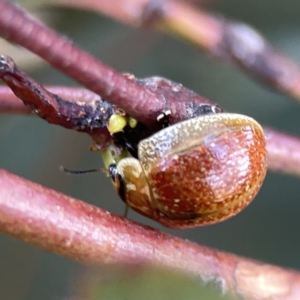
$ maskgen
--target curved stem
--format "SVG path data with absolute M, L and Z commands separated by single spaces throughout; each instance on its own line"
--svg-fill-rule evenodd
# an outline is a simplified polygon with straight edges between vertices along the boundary
M 74 46 L 72 42 L 64 37 L 58 35 L 52 30 L 31 17 L 9 1 L 0 0 L 0 10 L 1 14 L 0 23 L 0 35 L 11 41 L 20 45 L 37 54 L 55 67 L 84 85 L 89 89 L 114 104 L 122 108 L 126 102 L 126 111 L 131 115 L 139 119 L 142 111 L 144 115 L 143 123 L 147 124 L 151 124 L 163 109 L 163 105 L 156 94 L 142 87 L 133 80 L 131 80 L 126 76 L 124 76 L 82 50 Z M 151 102 L 153 109 L 146 114 L 144 107 Z

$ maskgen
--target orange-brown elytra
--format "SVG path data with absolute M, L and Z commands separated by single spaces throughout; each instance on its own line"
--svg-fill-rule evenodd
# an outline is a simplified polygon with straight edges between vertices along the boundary
M 113 183 L 122 198 L 131 208 L 144 215 L 157 221 L 167 227 L 181 229 L 217 223 L 237 214 L 241 210 L 250 203 L 260 189 L 266 173 L 266 143 L 261 126 L 252 118 L 237 114 L 222 113 L 201 116 L 184 121 L 168 127 L 141 141 L 138 146 L 138 159 L 130 157 L 120 160 L 118 164 L 109 166 Z

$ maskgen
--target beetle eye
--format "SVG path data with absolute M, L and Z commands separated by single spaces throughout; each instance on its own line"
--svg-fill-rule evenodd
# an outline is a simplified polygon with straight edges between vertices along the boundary
M 123 177 L 119 173 L 116 164 L 111 164 L 108 168 L 109 173 L 115 187 L 122 201 L 126 203 L 125 192 L 125 185 Z
M 202 104 L 204 105 L 200 105 L 195 109 L 194 113 L 193 111 L 194 116 L 201 116 L 210 114 L 214 114 L 223 112 L 223 110 L 218 105 Z
M 108 168 L 109 174 L 113 182 L 116 182 L 117 168 L 116 164 L 111 164 Z

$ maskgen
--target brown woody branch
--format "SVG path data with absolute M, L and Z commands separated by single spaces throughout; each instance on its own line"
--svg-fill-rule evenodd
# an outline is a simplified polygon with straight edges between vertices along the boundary
M 91 105 L 95 104 L 95 101 L 99 101 L 100 97 L 94 93 L 84 88 L 72 87 L 50 86 L 46 86 L 45 89 L 49 92 L 58 96 L 66 101 L 73 102 L 79 104 L 86 104 Z M 22 100 L 12 93 L 12 89 L 5 86 L 0 86 L 0 113 L 18 113 L 25 114 L 32 113 L 32 109 L 24 104 Z M 42 96 L 42 92 L 40 89 L 39 92 Z M 27 78 L 29 78 L 24 72 Z
M 107 212 L 99 208 L 80 201 L 28 181 L 3 170 L 0 173 L 0 231 L 4 233 L 35 245 L 44 249 L 89 265 L 106 264 L 148 264 L 161 266 L 179 270 L 183 272 L 197 276 L 204 282 L 213 281 L 220 284 L 223 290 L 228 290 L 246 299 L 261 300 L 265 299 L 274 300 L 288 299 L 293 300 L 298 300 L 300 296 L 300 275 L 295 272 L 220 252 L 165 234 L 161 232 Z
M 0 77 L 12 90 L 17 97 L 23 100 L 26 106 L 30 108 L 33 112 L 50 123 L 90 134 L 99 147 L 104 147 L 108 145 L 110 139 L 110 135 L 107 131 L 106 127 L 109 117 L 113 114 L 113 109 L 109 103 L 103 100 L 98 96 L 97 98 L 91 93 L 86 92 L 85 95 L 76 101 L 69 101 L 58 96 L 50 92 L 31 78 L 17 68 L 13 60 L 6 56 L 0 55 Z
M 102 149 L 106 147 L 110 140 L 110 136 L 106 128 L 109 118 L 115 112 L 115 107 L 95 94 L 86 90 L 84 95 L 79 95 L 73 92 L 68 94 L 64 92 L 69 99 L 67 100 L 62 98 L 58 95 L 50 92 L 31 78 L 17 67 L 12 59 L 8 56 L 0 55 L 0 78 L 11 88 L 15 95 L 21 99 L 28 106 L 40 117 L 46 119 L 49 123 L 53 123 L 68 128 L 88 133 L 93 137 L 95 147 Z M 213 103 L 181 85 L 166 79 L 159 77 L 153 77 L 142 79 L 137 79 L 132 75 L 127 75 L 132 82 L 137 82 L 139 86 L 151 92 L 156 93 L 163 99 L 164 110 L 169 109 L 174 112 L 175 111 L 181 110 L 181 114 L 172 114 L 169 122 L 174 123 L 181 119 L 191 118 L 203 113 L 206 108 L 211 106 Z M 145 134 L 150 133 L 155 131 L 159 124 L 156 120 L 153 126 L 145 131 Z M 150 107 L 145 107 L 144 113 L 140 115 L 141 119 L 148 110 L 152 111 L 152 106 L 149 102 Z M 130 104 L 124 103 L 123 106 L 127 113 L 130 108 Z M 216 106 L 214 106 L 216 110 L 221 110 Z M 75 99 L 70 97 L 75 95 Z

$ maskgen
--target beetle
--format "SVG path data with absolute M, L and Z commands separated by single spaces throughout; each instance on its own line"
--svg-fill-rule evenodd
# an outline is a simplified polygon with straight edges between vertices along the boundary
M 122 200 L 131 208 L 147 217 L 155 220 L 167 227 L 181 229 L 217 223 L 235 215 L 251 202 L 258 192 L 266 175 L 266 143 L 262 127 L 253 119 L 243 115 L 227 113 L 220 113 L 201 116 L 177 123 L 161 130 L 149 137 L 140 141 L 138 145 L 138 159 L 131 157 L 122 158 L 118 163 L 109 165 L 109 171 L 113 184 Z

